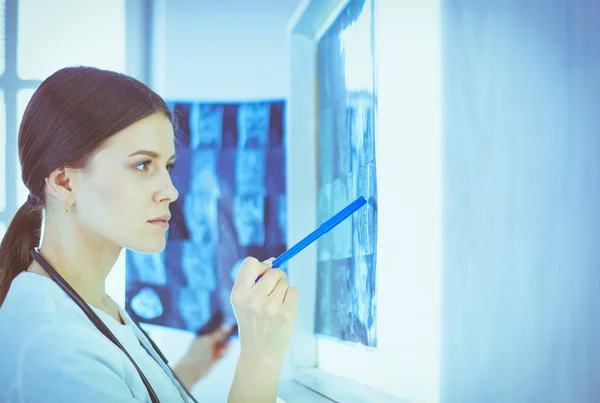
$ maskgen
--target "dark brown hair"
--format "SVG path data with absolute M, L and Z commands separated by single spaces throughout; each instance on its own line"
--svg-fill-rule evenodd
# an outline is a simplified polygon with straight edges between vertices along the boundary
M 24 113 L 18 136 L 18 148 L 23 182 L 30 192 L 28 200 L 17 212 L 10 224 L 0 245 L 0 307 L 6 297 L 12 280 L 21 272 L 27 269 L 32 261 L 30 250 L 39 245 L 42 220 L 42 210 L 45 204 L 45 179 L 56 169 L 63 166 L 85 167 L 89 156 L 109 137 L 142 119 L 157 112 L 163 113 L 172 121 L 171 114 L 164 100 L 144 84 L 123 74 L 89 67 L 70 67 L 59 70 L 43 81 L 32 97 Z

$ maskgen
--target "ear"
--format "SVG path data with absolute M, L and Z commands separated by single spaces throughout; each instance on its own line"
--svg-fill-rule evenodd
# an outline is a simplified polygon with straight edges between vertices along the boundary
M 76 169 L 69 167 L 59 167 L 52 172 L 45 180 L 48 190 L 50 196 L 53 197 L 62 203 L 68 203 L 72 205 L 75 203 L 75 191 L 77 187 L 77 181 L 79 174 Z

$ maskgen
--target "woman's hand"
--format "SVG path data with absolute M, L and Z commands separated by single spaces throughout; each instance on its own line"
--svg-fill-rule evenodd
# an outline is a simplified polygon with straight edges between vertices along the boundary
M 229 342 L 224 340 L 231 330 L 231 325 L 221 326 L 221 327 L 214 332 L 194 339 L 183 357 L 174 368 L 174 371 L 188 389 L 194 384 L 202 378 L 207 375 L 217 361 L 221 359 L 229 346 Z
M 291 337 L 295 319 L 298 294 L 295 288 L 289 286 L 286 274 L 280 270 L 271 268 L 272 260 L 262 264 L 253 258 L 247 258 L 242 264 L 232 291 L 231 300 L 238 323 L 241 347 L 241 353 L 233 383 L 228 398 L 228 403 L 263 403 L 276 401 L 279 379 L 283 362 Z M 259 275 L 263 276 L 255 282 Z
M 254 362 L 261 361 L 266 361 L 278 364 L 282 363 L 287 349 L 289 345 L 295 320 L 298 294 L 296 288 L 289 286 L 287 276 L 282 270 L 271 268 L 272 260 L 262 263 L 254 258 L 246 258 L 242 264 L 232 291 L 231 300 L 238 323 L 241 346 L 241 359 L 247 357 Z M 255 283 L 259 275 L 263 276 Z

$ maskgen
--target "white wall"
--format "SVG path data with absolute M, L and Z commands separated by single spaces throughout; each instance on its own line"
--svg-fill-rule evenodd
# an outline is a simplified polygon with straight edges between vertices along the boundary
M 239 0 L 179 0 L 175 1 L 157 0 L 155 6 L 151 86 L 167 100 L 234 101 L 275 98 L 284 99 L 288 97 L 289 87 L 289 54 L 286 26 L 300 0 L 257 0 L 250 2 Z M 239 352 L 239 343 L 234 343 L 230 349 L 228 356 L 219 363 L 208 377 L 198 383 L 193 390 L 194 395 L 206 402 L 225 402 L 233 376 Z M 176 362 L 191 338 L 189 334 L 171 330 L 153 330 L 152 334 L 171 362 Z
M 288 40 L 285 27 L 300 0 L 256 0 L 251 2 L 243 0 L 178 0 L 174 1 L 158 0 L 156 6 L 157 41 L 154 51 L 153 63 L 156 74 L 153 81 L 154 88 L 166 99 L 228 100 L 239 100 L 282 97 L 288 97 L 289 73 Z
M 444 206 L 444 256 L 442 374 L 442 401 L 447 403 L 598 402 L 600 393 L 599 294 L 600 277 L 599 218 L 600 187 L 599 130 L 600 85 L 599 2 L 569 1 L 527 1 L 482 2 L 478 0 L 445 1 L 443 14 Z

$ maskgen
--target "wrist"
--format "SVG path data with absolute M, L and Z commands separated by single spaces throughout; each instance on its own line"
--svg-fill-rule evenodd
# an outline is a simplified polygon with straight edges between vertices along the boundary
M 237 366 L 233 383 L 229 394 L 228 403 L 257 403 L 272 402 L 276 401 L 283 360 L 272 357 L 267 357 L 254 353 L 243 352 L 238 360 Z
M 262 354 L 242 352 L 238 361 L 239 364 L 245 366 L 250 366 L 262 372 L 280 372 L 284 361 L 283 357 L 279 357 Z

